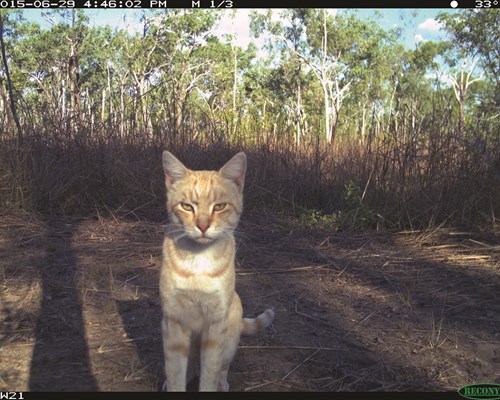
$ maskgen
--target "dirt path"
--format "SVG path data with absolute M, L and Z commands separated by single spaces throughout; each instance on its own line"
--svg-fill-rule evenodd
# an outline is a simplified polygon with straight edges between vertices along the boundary
M 500 245 L 496 239 L 449 231 L 429 233 L 333 233 L 295 228 L 290 222 L 275 221 L 258 224 L 243 221 L 240 226 L 237 275 L 237 287 L 247 316 L 254 316 L 269 306 L 275 307 L 277 318 L 271 329 L 252 337 L 244 337 L 229 374 L 230 389 L 234 391 L 347 391 L 452 390 L 476 382 L 500 383 Z M 158 287 L 163 221 L 67 220 L 30 215 L 0 216 L 0 390 L 105 391 L 158 391 L 163 380 L 163 372 Z

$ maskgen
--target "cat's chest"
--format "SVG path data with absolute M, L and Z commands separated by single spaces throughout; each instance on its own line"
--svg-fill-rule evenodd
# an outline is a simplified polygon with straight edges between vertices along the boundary
M 161 288 L 163 295 L 168 303 L 176 309 L 202 309 L 206 306 L 207 310 L 214 310 L 228 303 L 228 298 L 234 291 L 234 253 L 229 246 L 214 246 L 198 252 L 186 251 L 175 246 L 173 242 L 166 241 L 164 248 L 164 260 L 162 269 Z
M 172 268 L 172 271 L 176 272 L 177 278 L 194 278 L 194 282 L 203 283 L 205 277 L 216 278 L 224 278 L 220 272 L 233 270 L 234 256 L 234 245 L 230 242 L 218 242 L 204 249 L 194 248 L 194 249 L 187 247 L 181 248 L 173 243 L 169 246 L 164 246 L 164 251 L 167 262 Z M 181 283 L 183 279 L 176 279 Z
M 190 289 L 199 290 L 205 292 L 216 292 L 226 285 L 227 279 L 234 275 L 234 259 L 233 252 L 221 251 L 221 249 L 215 247 L 196 252 L 186 251 L 180 251 L 174 246 L 167 246 L 164 246 L 164 256 L 163 269 L 165 278 L 169 287 L 175 287 L 181 289 Z
M 172 292 L 170 298 L 170 313 L 177 315 L 177 318 L 190 323 L 196 325 L 200 322 L 220 319 L 225 315 L 227 307 L 227 299 L 223 292 L 208 292 L 196 290 L 190 288 L 184 289 L 177 287 Z
M 193 274 L 192 276 L 184 277 L 177 275 L 174 283 L 167 295 L 167 306 L 172 314 L 176 315 L 177 319 L 181 320 L 195 330 L 199 330 L 203 323 L 221 319 L 226 313 L 229 301 L 228 297 L 231 292 L 227 286 L 223 279 L 211 278 L 203 274 Z
M 203 275 L 210 274 L 224 264 L 225 261 L 223 255 L 218 255 L 214 252 L 207 251 L 207 252 L 195 255 L 188 255 L 184 257 L 179 259 L 179 267 L 188 272 L 195 275 Z

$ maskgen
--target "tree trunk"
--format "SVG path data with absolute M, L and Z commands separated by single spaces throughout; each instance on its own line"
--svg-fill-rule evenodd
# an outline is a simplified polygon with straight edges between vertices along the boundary
M 3 127 L 6 128 L 4 131 L 8 131 L 11 127 L 12 121 L 11 123 L 12 116 L 11 118 L 12 114 L 13 113 L 9 112 L 9 101 L 6 94 L 4 84 L 4 78 L 0 76 L 0 91 L 1 105 L 2 115 L 4 118 L 2 119 Z
M 65 123 L 64 122 L 66 115 L 66 86 L 65 79 L 61 79 L 61 98 L 60 113 L 61 123 Z
M 367 110 L 366 104 L 363 104 L 362 111 L 361 131 L 361 143 L 363 143 L 364 145 L 366 138 L 366 108 Z
M 322 85 L 324 94 L 325 112 L 325 135 L 327 143 L 330 144 L 332 139 L 332 133 L 330 125 L 330 107 L 328 87 L 328 81 L 326 68 L 327 50 L 327 46 L 328 34 L 326 20 L 326 10 L 323 10 L 323 27 L 322 50 Z
M 81 132 L 83 123 L 83 118 L 81 104 L 81 94 L 79 70 L 79 45 L 77 36 L 75 32 L 76 14 L 76 10 L 72 9 L 72 28 L 71 37 L 69 38 L 70 46 L 70 50 L 68 66 L 68 76 L 70 88 L 70 99 L 69 110 L 70 114 L 69 117 L 70 123 L 69 127 L 71 128 L 71 123 L 76 122 L 75 128 L 76 132 Z
M 102 91 L 101 104 L 101 122 L 103 122 L 104 124 L 105 118 L 105 114 L 106 96 L 106 89 L 103 89 Z
M 234 56 L 234 68 L 233 87 L 232 102 L 233 102 L 232 131 L 232 137 L 234 138 L 236 131 L 237 123 L 236 118 L 237 112 L 236 108 L 237 82 L 237 54 L 236 50 L 234 46 L 232 46 L 232 48 Z
M 324 82 L 323 87 L 324 96 L 325 116 L 325 137 L 328 144 L 330 144 L 332 139 L 331 134 L 332 133 L 330 127 L 330 115 L 329 96 L 328 91 L 325 83 Z
M 465 95 L 464 91 L 461 91 L 460 94 L 458 101 L 459 103 L 459 113 L 458 130 L 461 134 L 465 126 Z
M 298 147 L 300 145 L 301 135 L 301 91 L 300 78 L 299 78 L 297 90 L 296 119 L 296 143 Z
M 118 126 L 118 129 L 120 137 L 124 136 L 126 122 L 125 111 L 125 83 L 126 77 L 122 76 L 121 75 L 119 83 L 119 112 L 115 113 L 118 114 L 113 119 Z
M 10 106 L 13 118 L 15 122 L 18 134 L 18 138 L 21 139 L 22 137 L 22 132 L 21 127 L 17 113 L 16 107 L 14 99 L 12 83 L 9 71 L 7 59 L 6 54 L 4 38 L 4 24 L 3 15 L 0 14 L 0 44 L 5 75 L 7 80 L 7 86 L 9 94 L 10 102 Z
M 111 75 L 109 65 L 107 65 L 107 79 L 109 98 L 109 118 L 110 122 L 113 122 L 113 99 L 112 92 Z

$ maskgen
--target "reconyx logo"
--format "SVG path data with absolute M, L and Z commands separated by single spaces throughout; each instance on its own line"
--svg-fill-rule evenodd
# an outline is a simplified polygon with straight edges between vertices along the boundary
M 482 383 L 477 384 L 473 384 L 465 386 L 458 390 L 458 393 L 462 396 L 468 399 L 481 400 L 485 399 L 492 400 L 500 399 L 500 384 Z

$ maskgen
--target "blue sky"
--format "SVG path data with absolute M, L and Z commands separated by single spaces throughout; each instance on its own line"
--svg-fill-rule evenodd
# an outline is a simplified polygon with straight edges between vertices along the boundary
M 439 40 L 447 38 L 435 19 L 437 14 L 442 11 L 453 12 L 460 12 L 460 9 L 454 10 L 450 9 L 358 9 L 357 13 L 360 18 L 374 18 L 383 29 L 389 29 L 396 26 L 404 28 L 401 41 L 407 48 L 414 48 L 417 43 L 424 40 Z M 91 24 L 100 25 L 107 25 L 127 29 L 132 32 L 140 30 L 141 25 L 139 19 L 143 10 L 122 10 L 94 9 L 87 11 Z M 234 19 L 229 18 L 230 10 L 214 10 L 225 14 L 220 24 L 215 33 L 234 33 L 237 37 L 237 43 L 245 48 L 251 39 L 249 32 L 249 16 L 250 9 L 238 9 Z M 48 25 L 41 16 L 42 11 L 35 9 L 24 10 L 25 17 L 29 20 L 35 21 L 44 26 Z M 375 16 L 376 10 L 382 16 Z M 416 11 L 415 17 L 411 14 Z

